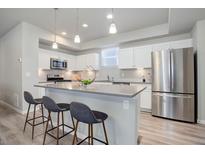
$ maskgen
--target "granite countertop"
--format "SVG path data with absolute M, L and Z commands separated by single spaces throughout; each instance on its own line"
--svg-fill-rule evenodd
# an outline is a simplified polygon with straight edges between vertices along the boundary
M 81 92 L 86 93 L 92 93 L 97 94 L 110 95 L 124 97 L 129 97 L 131 98 L 135 96 L 141 92 L 145 89 L 146 89 L 146 86 L 140 85 L 135 86 L 123 85 L 101 85 L 93 83 L 94 84 L 89 85 L 86 87 L 80 85 L 80 83 L 72 82 L 68 83 L 67 81 L 66 83 L 64 83 L 66 82 L 62 83 L 50 84 L 52 83 L 46 84 L 47 83 L 42 84 L 38 84 L 34 85 L 36 87 L 49 88 L 66 90 L 73 91 Z
M 136 84 L 134 83 L 139 84 L 153 84 L 149 81 L 143 82 L 142 81 L 130 80 L 124 79 L 126 80 L 120 79 L 122 80 L 107 81 L 109 80 L 95 80 L 95 82 L 109 82 L 111 83 L 116 82 L 114 83 L 120 82 L 129 83 L 133 83 Z

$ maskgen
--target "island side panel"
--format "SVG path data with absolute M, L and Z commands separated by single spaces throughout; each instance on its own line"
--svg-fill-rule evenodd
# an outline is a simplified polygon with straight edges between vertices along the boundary
M 51 89 L 47 88 L 46 91 L 46 95 L 52 98 L 57 102 L 65 102 L 70 103 L 73 101 L 81 102 L 89 106 L 92 110 L 96 110 L 104 112 L 108 114 L 108 118 L 105 122 L 106 127 L 109 141 L 109 144 L 116 144 L 120 145 L 133 144 L 137 144 L 138 131 L 139 125 L 139 116 L 140 98 L 140 94 L 132 98 L 115 96 L 98 94 L 86 93 L 70 91 L 66 90 L 55 89 Z M 102 127 L 102 124 L 94 124 L 94 136 L 100 139 L 104 139 L 104 135 Z M 80 123 L 78 131 L 79 137 L 82 138 L 86 136 L 88 131 L 86 124 Z M 65 121 L 71 125 L 70 115 L 67 112 L 65 115 Z M 53 121 L 56 121 L 55 115 L 54 117 Z

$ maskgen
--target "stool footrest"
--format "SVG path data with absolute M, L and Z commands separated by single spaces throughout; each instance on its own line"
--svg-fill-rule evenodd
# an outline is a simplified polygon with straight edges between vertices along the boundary
M 93 139 L 104 144 L 107 145 L 108 145 L 106 142 L 101 140 L 94 137 L 93 138 Z M 76 144 L 79 145 L 85 141 L 85 140 L 90 138 L 91 140 L 92 138 L 89 136 L 87 136 L 87 137 L 83 139 L 83 140 Z
M 65 126 L 68 128 L 72 129 L 72 130 L 66 133 L 59 137 L 60 140 L 62 138 L 74 131 L 74 128 L 65 124 L 60 124 L 62 125 L 58 125 L 60 126 L 58 127 Z M 57 139 L 57 137 L 52 134 L 50 134 L 50 130 L 51 131 L 57 128 L 57 127 L 57 126 L 50 129 L 46 132 L 44 132 L 55 139 Z
M 35 119 L 35 120 L 41 118 L 49 119 L 47 117 L 43 116 L 37 116 L 39 117 L 32 118 L 26 121 L 26 123 L 27 123 L 32 126 L 36 126 L 44 123 L 48 121 L 48 120 L 43 121 L 35 124 L 34 125 L 31 123 L 29 122 L 32 121 Z

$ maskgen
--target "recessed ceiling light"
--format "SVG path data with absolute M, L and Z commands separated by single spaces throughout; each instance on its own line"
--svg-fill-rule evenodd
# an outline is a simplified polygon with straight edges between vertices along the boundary
M 89 26 L 87 24 L 83 24 L 82 27 L 86 27 L 85 28 Z
M 112 14 L 108 14 L 107 17 L 107 19 L 112 19 L 113 17 L 113 15 Z
M 60 33 L 63 35 L 67 35 L 67 33 L 65 32 Z

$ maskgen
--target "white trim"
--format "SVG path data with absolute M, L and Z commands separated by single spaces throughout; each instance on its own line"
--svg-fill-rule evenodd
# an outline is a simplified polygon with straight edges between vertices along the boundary
M 4 105 L 12 109 L 21 114 L 26 114 L 27 112 L 27 110 L 25 110 L 25 111 L 18 108 L 10 104 L 9 104 L 2 100 L 0 100 L 0 104 Z M 37 107 L 37 110 L 41 109 Z M 32 112 L 34 111 L 29 111 Z
M 14 106 L 5 102 L 5 101 L 0 100 L 0 104 L 4 105 L 12 109 L 21 114 L 27 113 L 26 112 L 21 110 Z
M 205 120 L 199 120 L 198 118 L 197 123 L 201 124 L 205 124 Z

